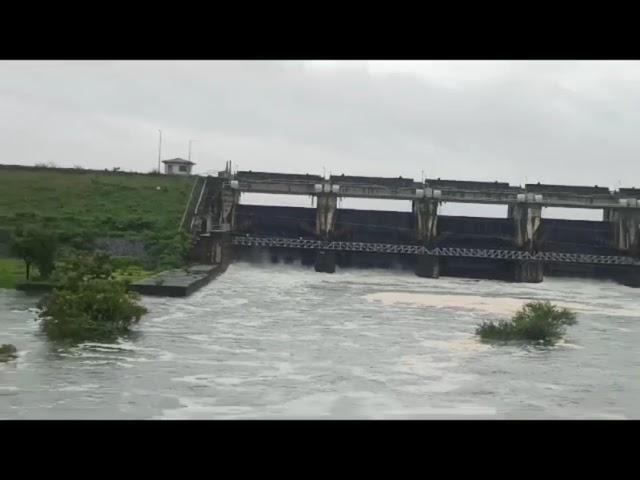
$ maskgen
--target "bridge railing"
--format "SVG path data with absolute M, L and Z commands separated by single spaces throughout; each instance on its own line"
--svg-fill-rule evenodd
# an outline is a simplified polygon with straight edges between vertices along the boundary
M 183 215 L 180 222 L 178 230 L 183 230 L 185 229 L 190 232 L 192 231 L 193 221 L 204 192 L 206 185 L 206 178 L 198 176 L 195 180 L 188 198 Z M 197 188 L 200 184 L 202 188 Z
M 259 237 L 248 235 L 233 235 L 232 244 L 240 246 L 255 247 L 272 247 L 359 252 L 443 256 L 475 258 L 484 258 L 500 260 L 512 260 L 535 261 L 551 263 L 570 263 L 620 265 L 640 266 L 640 260 L 626 256 L 598 255 L 558 252 L 530 252 L 518 250 L 445 247 L 428 248 L 420 245 L 413 245 L 317 240 L 298 238 L 270 237 Z

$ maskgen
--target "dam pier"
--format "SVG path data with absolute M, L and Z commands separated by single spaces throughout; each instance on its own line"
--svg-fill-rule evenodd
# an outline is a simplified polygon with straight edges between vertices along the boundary
M 412 179 L 334 175 L 328 176 L 242 171 L 233 173 L 230 164 L 216 176 L 204 177 L 194 190 L 184 227 L 192 234 L 194 241 L 191 258 L 194 263 L 227 265 L 235 259 L 268 259 L 273 262 L 298 260 L 319 272 L 332 273 L 338 267 L 378 267 L 411 269 L 420 277 L 454 276 L 498 279 L 517 282 L 541 282 L 546 275 L 575 276 L 613 279 L 630 286 L 640 286 L 640 189 L 629 188 L 612 191 L 605 187 L 527 184 L 523 187 L 506 183 L 431 179 L 418 182 Z M 451 216 L 439 214 L 439 206 L 446 202 L 508 206 L 506 218 Z M 343 209 L 339 207 L 341 198 L 363 198 L 411 201 L 411 212 Z M 311 196 L 314 207 L 250 205 L 240 202 L 243 193 Z M 603 210 L 601 221 L 546 219 L 541 214 L 545 207 Z

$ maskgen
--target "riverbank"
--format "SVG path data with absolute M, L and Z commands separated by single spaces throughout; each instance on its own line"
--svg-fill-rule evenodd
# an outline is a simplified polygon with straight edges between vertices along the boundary
M 187 297 L 206 285 L 222 272 L 223 270 L 221 265 L 194 265 L 180 269 L 168 270 L 147 278 L 131 283 L 129 289 L 143 295 L 170 297 Z
M 25 273 L 25 264 L 21 259 L 9 257 L 0 257 L 0 288 L 26 291 L 29 292 L 43 292 L 50 291 L 53 285 L 50 281 L 40 280 L 38 271 L 36 267 L 32 265 L 31 281 L 27 281 Z M 132 283 L 139 281 L 154 275 L 160 272 L 160 270 L 148 270 L 134 264 L 127 264 L 119 261 L 120 265 L 115 270 L 115 278 L 126 280 Z
M 190 246 L 190 240 L 179 227 L 192 191 L 201 177 L 195 176 L 166 175 L 53 168 L 0 165 L 0 189 L 2 196 L 0 203 L 0 257 L 9 257 L 13 233 L 22 229 L 33 229 L 46 232 L 56 239 L 59 251 L 78 252 L 104 251 L 114 257 L 134 259 L 147 270 L 175 268 L 183 264 L 183 254 Z M 15 283 L 23 281 L 14 274 L 15 267 L 4 268 L 4 277 L 0 282 L 1 288 L 15 288 Z
M 222 267 L 218 265 L 194 265 L 181 268 L 161 271 L 157 270 L 147 270 L 134 265 L 126 265 L 116 269 L 115 275 L 116 279 L 125 280 L 130 284 L 129 289 L 143 295 L 173 297 L 185 297 L 190 295 L 206 285 L 223 271 Z M 9 258 L 0 258 L 0 288 L 16 290 L 34 294 L 50 292 L 55 286 L 54 282 L 38 279 L 37 269 L 34 268 L 31 281 L 26 281 L 24 263 L 21 259 Z

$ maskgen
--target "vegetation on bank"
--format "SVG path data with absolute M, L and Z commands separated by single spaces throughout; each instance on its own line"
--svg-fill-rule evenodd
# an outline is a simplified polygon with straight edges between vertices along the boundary
M 15 168 L 0 166 L 0 224 L 5 228 L 14 229 L 30 225 L 58 235 L 63 241 L 76 240 L 80 244 L 97 237 L 120 237 L 145 239 L 150 235 L 177 230 L 194 181 L 193 177 L 180 176 L 70 170 Z
M 483 340 L 539 342 L 549 344 L 561 339 L 566 332 L 566 327 L 577 323 L 575 312 L 565 308 L 560 308 L 547 301 L 527 302 L 509 321 L 486 321 L 479 325 L 476 332 Z
M 146 308 L 138 303 L 139 296 L 127 290 L 127 281 L 116 277 L 113 266 L 108 255 L 100 254 L 79 256 L 58 269 L 55 274 L 56 286 L 52 293 L 44 297 L 38 305 L 42 331 L 52 340 L 87 341 L 111 341 L 129 332 L 131 327 L 147 312 Z
M 24 263 L 21 259 L 15 258 L 0 258 L 0 289 L 15 289 L 20 285 L 53 285 L 55 281 L 51 278 L 47 279 L 42 278 L 37 269 L 32 267 L 30 281 L 26 280 Z M 111 258 L 111 263 L 114 270 L 113 276 L 117 279 L 132 283 L 149 277 L 164 269 L 146 269 L 142 260 L 133 258 Z M 56 268 L 64 268 L 67 260 L 61 260 L 56 262 Z
M 25 277 L 27 281 L 31 278 L 30 273 L 32 263 L 37 266 L 40 276 L 44 279 L 48 279 L 55 268 L 55 258 L 57 246 L 57 240 L 55 236 L 47 232 L 40 230 L 18 228 L 12 240 L 11 249 L 13 253 L 24 261 L 25 267 Z
M 0 288 L 13 288 L 22 283 L 47 283 L 54 270 L 76 256 L 100 250 L 105 239 L 121 238 L 142 244 L 144 248 L 144 256 L 111 258 L 115 276 L 133 281 L 143 278 L 162 270 L 184 266 L 191 243 L 189 236 L 178 228 L 195 179 L 190 177 L 62 169 L 9 167 L 0 165 L 0 237 L 0 245 L 12 245 L 3 255 L 11 254 L 13 258 L 0 258 Z M 22 272 L 17 266 L 19 259 L 24 262 Z
M 18 284 L 26 281 L 24 262 L 18 258 L 0 258 L 0 288 L 15 289 Z M 38 274 L 33 272 L 32 273 L 32 278 L 38 278 Z

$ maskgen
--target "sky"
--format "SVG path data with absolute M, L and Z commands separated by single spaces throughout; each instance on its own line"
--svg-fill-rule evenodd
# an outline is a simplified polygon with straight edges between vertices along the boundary
M 623 187 L 640 186 L 640 62 L 634 61 L 0 61 L 0 163 L 24 165 L 54 162 L 57 166 L 148 171 L 157 167 L 159 128 L 163 133 L 162 158 L 187 157 L 190 139 L 196 174 L 221 171 L 228 159 L 240 170 L 391 176 L 507 181 L 517 186 L 532 182 Z M 463 212 L 474 207 L 459 205 Z

